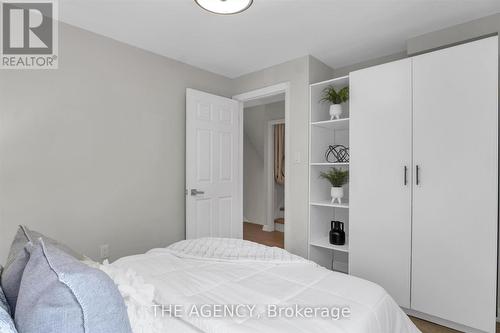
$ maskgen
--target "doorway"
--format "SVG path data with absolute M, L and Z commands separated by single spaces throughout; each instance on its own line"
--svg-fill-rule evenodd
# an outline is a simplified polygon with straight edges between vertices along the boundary
M 288 94 L 288 83 L 269 87 L 233 97 L 242 102 L 241 113 L 242 124 L 241 128 L 242 156 L 242 162 L 243 234 L 244 239 L 270 246 L 285 248 L 285 237 L 287 216 L 286 207 L 287 178 L 286 173 L 288 161 L 287 147 L 288 135 L 287 128 Z

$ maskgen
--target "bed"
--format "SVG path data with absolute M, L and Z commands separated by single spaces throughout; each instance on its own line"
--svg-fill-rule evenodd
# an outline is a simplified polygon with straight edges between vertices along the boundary
M 164 331 L 181 332 L 229 333 L 258 332 L 335 332 L 358 333 L 416 333 L 420 332 L 386 292 L 379 286 L 368 281 L 340 273 L 330 271 L 284 250 L 237 239 L 204 238 L 178 242 L 166 248 L 151 250 L 145 254 L 120 258 L 108 268 L 132 272 L 154 291 L 155 320 L 162 323 Z

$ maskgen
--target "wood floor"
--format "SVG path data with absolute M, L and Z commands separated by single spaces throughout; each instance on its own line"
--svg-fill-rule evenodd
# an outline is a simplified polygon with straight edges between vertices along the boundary
M 278 232 L 276 231 L 272 232 L 268 232 L 262 231 L 262 225 L 245 222 L 244 221 L 243 236 L 244 239 L 269 246 L 274 246 L 284 248 L 284 233 Z M 458 331 L 451 329 L 416 318 L 410 317 L 410 318 L 420 330 L 424 333 L 460 333 Z M 500 333 L 500 323 L 497 323 L 497 327 L 496 332 Z
M 262 225 L 244 222 L 243 235 L 244 240 L 247 240 L 273 247 L 277 247 L 284 248 L 284 233 L 276 231 L 271 232 L 267 232 L 262 230 Z
M 458 333 L 459 331 L 440 326 L 423 320 L 411 317 L 410 316 L 411 319 L 415 324 L 422 332 L 423 333 Z M 496 332 L 500 333 L 500 323 L 497 323 Z

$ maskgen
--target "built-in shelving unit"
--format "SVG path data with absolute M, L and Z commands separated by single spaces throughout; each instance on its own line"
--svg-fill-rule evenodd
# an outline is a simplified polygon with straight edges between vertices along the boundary
M 311 122 L 311 126 L 320 127 L 328 129 L 334 129 L 332 130 L 339 129 L 348 129 L 349 125 L 349 118 L 343 118 L 345 119 L 332 120 L 328 120 L 315 122 Z
M 326 161 L 325 154 L 329 146 L 339 144 L 349 147 L 349 107 L 347 102 L 344 106 L 344 110 L 340 119 L 331 120 L 329 113 L 329 104 L 319 102 L 324 89 L 331 85 L 340 88 L 350 85 L 348 76 L 314 84 L 310 86 L 310 107 L 309 174 L 309 259 L 327 268 L 337 271 L 348 273 L 349 233 L 349 184 L 344 186 L 345 196 L 341 203 L 332 203 L 330 195 L 330 184 L 325 180 L 319 178 L 320 173 L 328 170 L 333 167 L 340 168 L 349 168 L 349 163 L 334 163 Z M 329 241 L 329 233 L 332 220 L 344 222 L 347 240 L 345 245 L 332 245 Z
M 334 245 L 329 243 L 329 237 L 322 237 L 324 238 L 319 238 L 310 242 L 310 245 L 318 247 L 337 251 L 344 252 L 348 253 L 349 249 L 347 241 L 345 245 Z
M 312 166 L 347 166 L 350 164 L 348 163 L 337 163 L 321 162 L 313 163 L 315 162 L 309 164 Z
M 329 200 L 326 200 L 322 201 L 318 201 L 310 202 L 310 205 L 315 206 L 327 207 L 338 208 L 349 208 L 349 204 L 346 202 L 342 202 L 341 204 L 337 203 L 331 203 L 331 201 Z

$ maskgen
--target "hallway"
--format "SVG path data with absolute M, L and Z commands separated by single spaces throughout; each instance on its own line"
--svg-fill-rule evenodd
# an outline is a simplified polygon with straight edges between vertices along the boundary
M 252 241 L 258 243 L 273 247 L 277 247 L 284 248 L 284 233 L 276 231 L 271 232 L 267 232 L 262 230 L 262 225 L 244 222 L 243 235 L 244 240 Z

